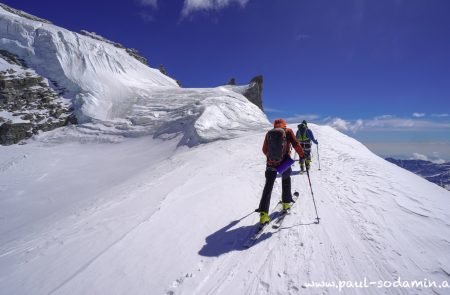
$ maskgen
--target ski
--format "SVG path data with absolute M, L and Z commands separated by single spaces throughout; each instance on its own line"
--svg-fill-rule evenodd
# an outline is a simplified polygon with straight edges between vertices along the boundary
M 280 201 L 272 212 L 271 215 L 271 221 L 262 225 L 258 223 L 255 225 L 256 229 L 256 230 L 250 237 L 244 245 L 245 248 L 249 248 L 255 244 L 265 233 L 268 233 L 268 229 L 270 229 L 270 224 L 274 225 L 278 222 L 280 218 L 284 218 L 286 214 L 285 213 L 283 209 L 282 211 L 281 205 L 281 201 Z M 294 197 L 295 195 L 294 203 L 298 198 L 299 194 L 298 192 L 294 192 Z M 275 221 L 275 224 L 271 223 Z
M 268 225 L 270 224 L 268 223 L 261 225 L 259 223 L 255 225 L 256 229 L 256 232 L 253 233 L 244 245 L 245 248 L 249 248 L 255 244 L 266 231 L 267 233 L 266 229 L 270 228 Z
M 287 215 L 290 215 L 291 212 L 291 208 L 287 210 L 283 210 L 280 216 L 276 219 L 272 225 L 272 228 L 275 229 L 279 229 L 282 225 Z M 298 200 L 299 194 L 298 192 L 295 192 L 294 195 L 295 196 L 294 203 Z
M 269 224 L 278 217 L 281 212 L 281 202 L 279 202 L 270 214 L 271 219 L 270 222 L 266 223 L 262 226 L 259 222 L 255 225 L 255 229 L 254 231 L 250 236 L 247 241 L 244 245 L 245 248 L 249 248 L 255 244 L 267 230 L 265 229 L 270 229 Z
M 284 210 L 284 212 L 282 212 L 282 213 L 273 224 L 272 227 L 272 228 L 277 229 L 281 227 L 284 220 L 286 216 L 290 214 L 290 210 Z
M 256 232 L 250 237 L 250 240 L 254 240 L 254 241 L 259 239 L 264 233 L 265 229 L 269 227 L 267 226 L 271 223 L 269 222 L 262 225 L 258 224 L 257 227 L 258 227 Z

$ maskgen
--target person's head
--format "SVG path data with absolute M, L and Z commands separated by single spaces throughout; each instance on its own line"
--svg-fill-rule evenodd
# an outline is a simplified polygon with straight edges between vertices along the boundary
M 287 126 L 286 121 L 284 119 L 280 118 L 281 119 L 275 119 L 274 124 L 274 128 L 286 128 Z
M 307 123 L 304 119 L 301 124 L 298 125 L 298 129 L 303 130 L 307 128 Z

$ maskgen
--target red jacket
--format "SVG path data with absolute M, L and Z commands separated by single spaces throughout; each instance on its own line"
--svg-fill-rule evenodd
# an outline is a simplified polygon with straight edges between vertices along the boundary
M 304 152 L 294 133 L 292 129 L 288 128 L 286 128 L 285 122 L 276 122 L 279 120 L 276 120 L 274 125 L 275 129 L 280 127 L 284 128 L 286 133 L 287 147 L 287 155 L 290 155 L 291 143 L 297 153 L 302 157 L 304 156 Z M 267 156 L 268 152 L 268 138 L 267 134 L 266 134 L 264 142 L 262 149 L 263 153 Z M 274 163 L 273 163 L 267 159 L 267 165 L 270 166 L 274 166 Z

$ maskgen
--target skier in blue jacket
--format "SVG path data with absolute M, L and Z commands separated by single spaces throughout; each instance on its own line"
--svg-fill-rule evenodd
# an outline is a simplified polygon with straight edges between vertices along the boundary
M 298 125 L 298 129 L 296 133 L 296 137 L 300 143 L 304 151 L 304 156 L 300 157 L 299 164 L 300 162 L 301 171 L 305 171 L 305 163 L 306 165 L 306 169 L 309 170 L 311 161 L 311 141 L 318 145 L 318 141 L 314 138 L 313 132 L 309 129 L 308 128 L 307 123 L 304 119 L 301 124 Z

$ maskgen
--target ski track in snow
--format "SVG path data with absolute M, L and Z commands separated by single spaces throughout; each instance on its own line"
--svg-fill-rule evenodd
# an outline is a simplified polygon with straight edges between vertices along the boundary
M 393 281 L 399 277 L 405 280 L 423 279 L 444 280 L 449 278 L 449 210 L 444 207 L 448 192 L 375 156 L 359 143 L 329 128 L 312 125 L 320 141 L 321 168 L 319 172 L 314 149 L 311 179 L 321 224 L 315 224 L 315 211 L 306 174 L 292 176 L 293 191 L 299 191 L 300 197 L 280 229 L 269 229 L 262 239 L 248 249 L 243 246 L 259 217 L 252 210 L 257 207 L 264 182 L 264 158 L 260 151 L 264 134 L 256 132 L 236 139 L 214 142 L 192 148 L 175 148 L 177 141 L 169 141 L 173 148 L 148 152 L 161 160 L 144 167 L 124 181 L 115 184 L 87 201 L 47 218 L 32 220 L 36 225 L 32 227 L 16 227 L 16 234 L 2 240 L 0 251 L 0 288 L 7 294 L 284 294 L 339 294 L 336 288 L 305 288 L 307 282 L 346 280 L 360 281 L 364 279 Z M 439 289 L 349 289 L 343 289 L 343 294 L 449 294 Z M 29 156 L 23 160 L 27 150 L 21 151 L 1 160 L 2 174 L 25 169 Z M 36 183 L 49 181 L 55 177 L 48 166 L 45 171 L 36 170 Z M 277 178 L 274 188 L 271 207 L 275 207 L 281 193 L 281 179 Z M 125 142 L 104 150 L 120 155 Z M 124 149 L 140 155 L 138 142 L 133 147 Z M 3 184 L 5 191 L 11 191 L 11 184 Z M 144 152 L 137 160 L 145 158 Z M 299 171 L 296 163 L 293 171 Z

